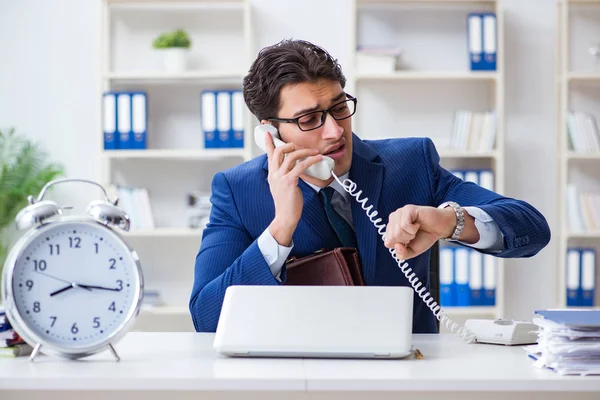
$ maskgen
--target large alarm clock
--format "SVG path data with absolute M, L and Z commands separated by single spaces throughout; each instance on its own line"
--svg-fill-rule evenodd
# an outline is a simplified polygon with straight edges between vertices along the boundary
M 2 280 L 2 299 L 8 319 L 15 330 L 27 343 L 34 347 L 30 360 L 34 359 L 39 352 L 60 358 L 75 359 L 108 350 L 119 360 L 113 345 L 131 328 L 139 312 L 143 295 L 143 278 L 139 258 L 117 231 L 127 231 L 130 225 L 128 215 L 116 205 L 118 200 L 111 202 L 104 188 L 96 182 L 80 179 L 58 179 L 46 184 L 36 199 L 29 195 L 29 205 L 17 214 L 16 223 L 18 229 L 27 230 L 10 251 L 4 266 Z M 43 200 L 44 193 L 54 184 L 73 181 L 88 183 L 98 186 L 104 194 L 104 200 L 93 201 L 88 207 L 86 214 L 66 216 L 58 204 L 50 200 Z

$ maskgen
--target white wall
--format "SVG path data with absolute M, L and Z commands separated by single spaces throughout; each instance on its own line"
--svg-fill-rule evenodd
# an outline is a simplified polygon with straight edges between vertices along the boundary
M 18 130 L 41 142 L 53 158 L 66 166 L 68 175 L 94 179 L 100 179 L 99 139 L 100 47 L 100 1 L 62 0 L 0 0 L 0 83 L 0 128 L 16 126 Z M 556 190 L 556 146 L 554 68 L 555 2 L 544 0 L 504 0 L 506 31 L 506 106 L 507 130 L 506 195 L 528 200 L 547 217 L 553 230 L 557 229 Z M 252 0 L 255 22 L 255 45 L 262 46 L 290 37 L 312 40 L 325 47 L 344 64 L 348 61 L 347 26 L 347 3 L 343 0 L 306 0 L 300 1 Z M 533 259 L 509 260 L 506 265 L 506 317 L 529 318 L 534 308 L 554 306 L 556 298 L 556 245 L 552 243 Z M 82 186 L 65 187 L 64 197 L 75 198 L 83 204 L 95 195 Z M 193 259 L 188 263 L 193 269 Z

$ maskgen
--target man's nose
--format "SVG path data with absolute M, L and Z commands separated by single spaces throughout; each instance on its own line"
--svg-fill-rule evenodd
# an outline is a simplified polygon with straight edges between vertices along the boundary
M 323 127 L 323 139 L 332 139 L 337 140 L 341 137 L 343 133 L 343 129 L 332 116 L 328 113 L 326 113 L 325 121 Z

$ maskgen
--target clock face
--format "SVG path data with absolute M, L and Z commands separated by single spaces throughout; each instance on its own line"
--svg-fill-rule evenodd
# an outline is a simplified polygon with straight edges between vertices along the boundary
M 15 264 L 12 285 L 15 306 L 25 325 L 43 342 L 63 348 L 78 349 L 90 348 L 103 343 L 119 331 L 136 310 L 140 295 L 141 278 L 135 258 L 129 248 L 112 232 L 96 223 L 67 222 L 55 224 L 48 229 L 42 229 L 21 251 Z

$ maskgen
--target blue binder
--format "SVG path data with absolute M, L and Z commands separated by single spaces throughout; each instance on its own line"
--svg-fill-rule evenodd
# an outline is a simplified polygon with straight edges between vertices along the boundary
M 230 144 L 230 134 L 232 130 L 231 123 L 232 125 L 231 108 L 231 93 L 228 91 L 216 91 L 217 103 L 217 119 L 218 141 L 218 147 L 223 148 L 228 148 Z
M 234 148 L 244 148 L 244 101 L 242 91 L 231 91 L 231 126 L 232 130 L 230 134 L 230 142 L 229 147 Z
M 469 304 L 472 306 L 479 306 L 483 305 L 483 295 L 484 297 L 483 288 L 483 254 L 473 249 L 469 249 L 469 279 L 470 297 Z
M 464 307 L 469 306 L 471 294 L 469 286 L 469 249 L 462 247 L 455 249 L 455 255 L 454 259 L 455 263 L 456 305 Z
M 493 13 L 482 13 L 483 25 L 483 70 L 495 71 L 497 64 L 497 32 L 496 15 Z
M 208 149 L 213 148 L 219 148 L 219 143 L 217 129 L 217 100 L 215 91 L 208 90 L 201 93 L 201 110 L 202 128 L 204 136 L 204 147 Z
M 103 126 L 104 146 L 104 150 L 114 150 L 118 148 L 118 145 L 116 131 L 117 124 L 116 105 L 116 95 L 112 92 L 107 92 L 103 94 Z
M 567 252 L 566 269 L 566 301 L 568 307 L 576 307 L 580 305 L 581 293 L 581 255 L 579 249 L 569 248 Z
M 580 306 L 589 307 L 596 305 L 594 304 L 596 277 L 596 250 L 593 248 L 585 248 L 581 250 L 581 259 L 580 263 L 581 267 L 581 277 Z
M 117 100 L 117 125 L 118 145 L 118 149 L 130 149 L 132 142 L 131 135 L 132 137 L 131 122 L 131 95 L 127 92 L 119 92 L 116 94 Z
M 494 306 L 496 302 L 495 300 L 496 292 L 497 281 L 496 268 L 496 259 L 493 255 L 485 254 L 483 258 L 484 268 L 484 274 L 483 278 L 484 286 L 484 290 L 483 305 L 488 306 Z
M 496 16 L 494 13 L 470 13 L 467 17 L 467 37 L 470 66 L 471 70 L 476 71 L 496 71 L 497 45 L 497 39 Z
M 453 288 L 454 282 L 454 249 L 448 246 L 441 246 L 440 249 L 440 306 L 454 306 L 455 304 L 453 297 L 454 292 Z
M 131 92 L 131 129 L 129 147 L 131 149 L 147 149 L 147 94 L 144 92 Z

